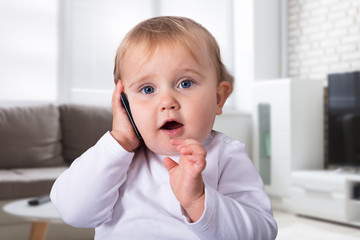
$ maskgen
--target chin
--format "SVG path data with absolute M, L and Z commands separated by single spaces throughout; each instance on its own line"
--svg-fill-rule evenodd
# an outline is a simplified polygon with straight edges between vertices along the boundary
M 176 147 L 173 146 L 161 148 L 157 147 L 154 147 L 146 145 L 148 149 L 149 149 L 153 152 L 157 154 L 159 154 L 165 156 L 178 156 L 180 154 L 177 150 Z
M 154 152 L 161 155 L 165 156 L 169 156 L 169 157 L 173 156 L 177 156 L 181 154 L 175 149 L 176 150 L 164 150 L 164 149 L 160 151 L 152 151 Z

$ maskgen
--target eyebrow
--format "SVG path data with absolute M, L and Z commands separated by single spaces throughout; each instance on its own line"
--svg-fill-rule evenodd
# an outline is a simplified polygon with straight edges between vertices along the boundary
M 129 84 L 129 88 L 130 88 L 134 85 L 138 84 L 142 84 L 142 82 L 144 82 L 148 81 L 149 78 L 154 78 L 152 77 L 156 75 L 151 73 L 149 74 L 148 74 L 144 76 L 140 77 L 142 78 L 137 79 L 133 82 Z
M 198 75 L 204 78 L 205 78 L 205 76 L 199 72 L 192 69 L 183 69 L 185 70 L 181 71 L 181 74 L 184 73 L 190 72 Z

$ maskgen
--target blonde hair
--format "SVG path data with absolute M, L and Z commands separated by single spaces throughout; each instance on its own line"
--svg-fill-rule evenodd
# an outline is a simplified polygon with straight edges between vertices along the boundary
M 175 44 L 179 43 L 187 48 L 196 61 L 198 61 L 197 55 L 195 54 L 196 50 L 201 49 L 202 43 L 205 43 L 205 49 L 210 57 L 210 62 L 215 69 L 216 70 L 218 82 L 226 81 L 230 83 L 232 92 L 233 84 L 233 77 L 227 70 L 221 60 L 220 51 L 219 47 L 215 39 L 209 31 L 196 22 L 188 18 L 182 17 L 163 16 L 149 19 L 140 23 L 127 33 L 117 50 L 114 67 L 114 80 L 116 84 L 121 77 L 121 65 L 127 52 L 129 51 L 138 44 L 145 42 L 148 47 L 148 59 L 152 56 L 157 46 L 163 43 L 170 44 Z

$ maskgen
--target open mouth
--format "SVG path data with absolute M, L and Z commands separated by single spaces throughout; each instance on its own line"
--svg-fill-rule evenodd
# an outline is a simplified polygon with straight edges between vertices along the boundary
M 174 130 L 182 127 L 184 125 L 176 121 L 168 121 L 160 128 L 163 130 Z

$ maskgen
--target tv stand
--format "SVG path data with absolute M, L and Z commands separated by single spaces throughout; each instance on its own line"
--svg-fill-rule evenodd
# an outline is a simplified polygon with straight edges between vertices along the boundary
M 290 195 L 291 205 L 291 209 L 297 214 L 333 221 L 360 227 L 360 174 L 355 172 L 349 172 L 334 170 L 322 170 L 317 171 L 293 171 L 291 179 L 291 191 Z
M 333 170 L 335 172 L 333 173 L 346 174 L 360 174 L 359 169 L 360 168 L 350 167 L 340 167 L 338 168 Z M 330 171 L 331 171 L 331 170 L 327 170 Z

